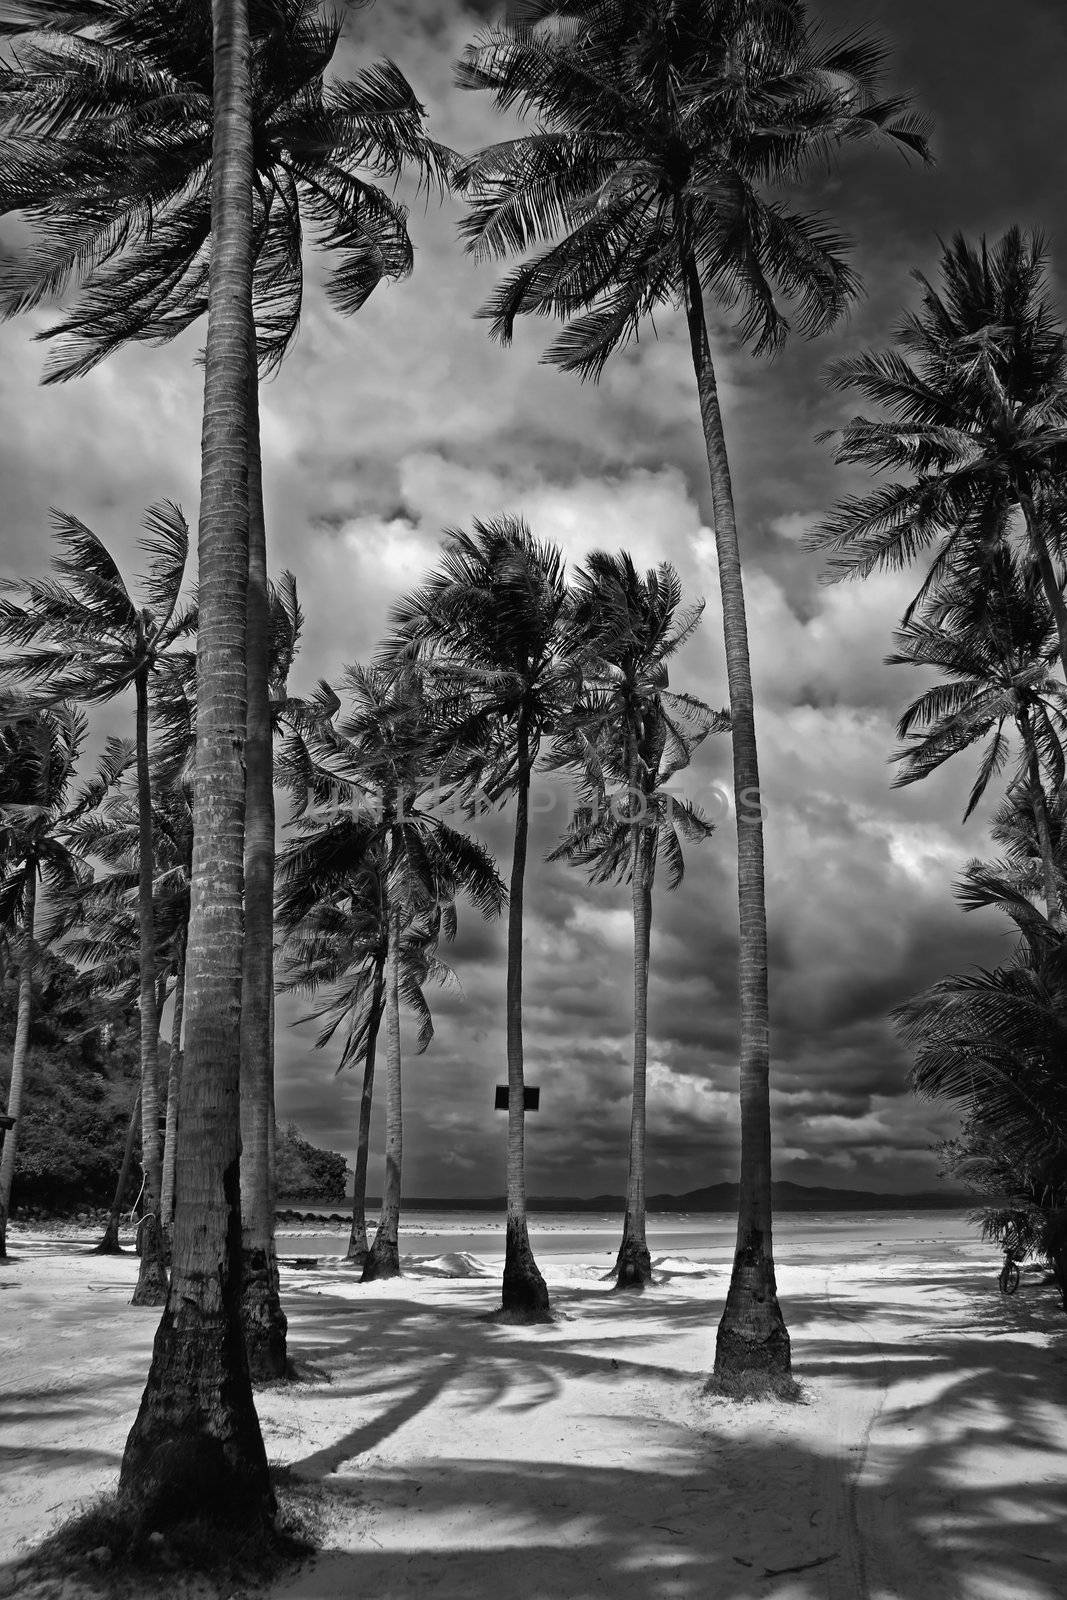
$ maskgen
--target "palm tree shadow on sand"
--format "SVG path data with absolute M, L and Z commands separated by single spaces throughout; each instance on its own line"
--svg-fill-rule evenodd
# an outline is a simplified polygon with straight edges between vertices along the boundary
M 325 1497 L 333 1533 L 313 1565 L 273 1591 L 278 1600 L 309 1600 L 367 1592 L 383 1600 L 429 1590 L 448 1600 L 503 1594 L 522 1600 L 610 1593 L 631 1600 L 884 1600 L 931 1600 L 989 1592 L 1024 1600 L 1058 1600 L 1067 1551 L 1061 1449 L 1067 1399 L 1067 1346 L 1030 1342 L 1032 1331 L 1059 1333 L 1062 1322 L 1046 1290 L 1003 1302 L 984 1274 L 947 1276 L 931 1267 L 922 1287 L 955 1289 L 960 1316 L 901 1344 L 834 1297 L 796 1296 L 789 1302 L 808 1399 L 807 1415 L 792 1418 L 773 1404 L 760 1411 L 760 1427 L 738 1433 L 736 1410 L 701 1396 L 703 1374 L 680 1369 L 668 1347 L 699 1323 L 713 1336 L 715 1308 L 665 1292 L 634 1305 L 629 1333 L 603 1339 L 613 1308 L 603 1292 L 578 1291 L 556 1297 L 561 1310 L 581 1304 L 581 1326 L 518 1330 L 486 1324 L 470 1312 L 395 1300 L 359 1304 L 325 1295 L 311 1305 L 303 1328 L 308 1356 L 331 1365 L 330 1404 L 360 1419 L 329 1446 L 290 1462 L 283 1475 Z M 560 1459 L 524 1459 L 524 1415 L 550 1405 L 559 1410 Z M 418 1420 L 435 1403 L 451 1407 L 448 1455 L 419 1451 Z M 512 1416 L 484 1455 L 486 1436 L 470 1414 L 495 1410 Z M 621 1383 L 633 1393 L 632 1438 L 606 1398 Z M 989 1471 L 990 1462 L 1013 1451 L 1011 1473 Z M 391 1457 L 387 1442 L 410 1424 L 415 1429 Z M 589 1381 L 605 1386 L 605 1406 L 590 1402 Z

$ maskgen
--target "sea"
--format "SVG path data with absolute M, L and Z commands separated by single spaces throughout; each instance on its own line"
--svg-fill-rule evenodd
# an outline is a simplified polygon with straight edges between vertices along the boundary
M 780 1212 L 774 1220 L 776 1258 L 797 1264 L 858 1257 L 884 1249 L 895 1255 L 905 1249 L 909 1257 L 939 1259 L 955 1255 L 973 1256 L 980 1235 L 967 1210 L 933 1210 Z M 400 1246 L 402 1257 L 431 1258 L 450 1252 L 470 1253 L 486 1261 L 504 1258 L 504 1213 L 414 1210 L 401 1215 Z M 682 1257 L 703 1262 L 730 1261 L 736 1234 L 736 1213 L 654 1213 L 647 1217 L 646 1230 L 651 1257 Z M 529 1231 L 535 1255 L 579 1255 L 591 1262 L 614 1259 L 621 1236 L 622 1218 L 618 1213 L 562 1212 L 530 1212 Z M 343 1255 L 347 1247 L 348 1225 L 327 1220 L 343 1208 L 299 1205 L 304 1217 L 321 1216 L 322 1221 L 278 1222 L 277 1247 L 280 1256 Z M 985 1245 L 981 1251 L 996 1256 L 996 1246 Z M 370 1232 L 375 1219 L 368 1215 Z

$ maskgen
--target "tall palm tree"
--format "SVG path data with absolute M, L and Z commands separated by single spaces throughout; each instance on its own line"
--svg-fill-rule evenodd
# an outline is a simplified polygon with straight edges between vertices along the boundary
M 387 1129 L 386 1176 L 379 1227 L 364 1262 L 363 1281 L 398 1273 L 402 1159 L 400 1000 L 417 1021 L 416 1050 L 421 1053 L 432 1039 L 432 1020 L 422 992 L 427 981 L 450 976 L 437 954 L 439 939 L 455 937 L 455 898 L 462 892 L 485 917 L 498 913 L 503 903 L 504 887 L 485 847 L 453 827 L 434 809 L 470 762 L 466 749 L 441 743 L 441 708 L 428 691 L 425 675 L 408 660 L 383 667 L 348 666 L 344 678 L 351 709 L 334 723 L 328 714 L 339 702 L 327 685 L 320 688 L 307 754 L 318 765 L 311 786 L 338 794 L 339 804 L 317 808 L 314 832 L 296 860 L 297 878 L 290 870 L 286 914 L 313 895 L 319 921 L 340 895 L 357 921 L 357 992 L 370 980 L 370 1010 L 366 1020 L 367 1066 L 384 1007 L 387 1053 Z M 350 809 L 359 798 L 373 805 L 373 825 Z M 341 954 L 351 951 L 350 932 L 341 939 Z
M 693 697 L 670 690 L 668 664 L 691 636 L 703 613 L 700 604 L 681 612 L 681 585 L 669 562 L 640 575 L 628 553 L 594 552 L 574 575 L 570 650 L 584 677 L 583 695 L 554 750 L 554 759 L 577 776 L 585 803 L 575 811 L 563 841 L 549 859 L 564 857 L 589 869 L 592 882 L 627 880 L 631 883 L 634 927 L 634 1031 L 633 1088 L 626 1204 L 622 1239 L 614 1270 L 617 1288 L 641 1288 L 653 1278 L 645 1225 L 647 1010 L 653 886 L 659 856 L 667 862 L 669 888 L 678 887 L 684 873 L 681 840 L 708 838 L 713 828 L 694 807 L 668 787 L 707 733 L 728 729 L 728 720 Z
M 959 233 L 941 254 L 939 287 L 915 272 L 921 291 L 921 309 L 902 318 L 892 350 L 845 357 L 830 369 L 836 387 L 855 389 L 881 409 L 880 417 L 855 416 L 840 433 L 836 460 L 905 475 L 865 495 L 844 499 L 812 537 L 813 546 L 829 553 L 831 570 L 842 576 L 862 576 L 878 568 L 901 569 L 926 550 L 934 556 L 917 602 L 956 559 L 960 547 L 977 542 L 989 550 L 1012 538 L 1013 519 L 1022 523 L 1022 547 L 1039 572 L 1045 598 L 1056 623 L 1060 660 L 1067 677 L 1067 605 L 1063 597 L 1062 481 L 1067 462 L 1067 334 L 1051 300 L 1045 239 L 1013 227 L 991 246 L 983 236 L 976 246 Z
M 192 797 L 190 781 L 157 755 L 151 774 L 153 861 L 153 919 L 156 940 L 157 1016 L 161 1021 L 168 979 L 172 981 L 172 1006 L 165 1105 L 160 1206 L 160 1221 L 168 1246 L 172 1221 L 184 995 L 185 947 L 188 929 L 192 854 Z M 132 980 L 135 994 L 139 977 L 139 956 L 136 921 L 127 938 L 127 919 L 131 902 L 136 906 L 139 884 L 139 820 L 137 799 L 120 788 L 93 811 L 84 814 L 70 831 L 84 854 L 109 867 L 79 893 L 67 911 L 74 930 L 65 937 L 64 953 L 92 977 L 95 989 L 115 1001 L 122 1001 Z M 124 1185 L 120 1180 L 100 1251 L 118 1251 L 118 1217 Z M 129 1123 L 139 1122 L 141 1102 L 139 1093 Z
M 380 838 L 372 849 L 371 836 L 378 821 L 372 813 L 350 810 L 347 819 L 338 814 L 324 825 L 320 816 L 297 819 L 296 833 L 279 853 L 277 919 L 284 933 L 280 953 L 283 989 L 325 997 L 312 1016 L 323 1023 L 315 1044 L 323 1049 L 344 1029 L 338 1072 L 363 1061 L 350 1232 L 345 1259 L 362 1268 L 367 1258 L 366 1191 L 377 1043 L 385 1005 L 385 970 L 388 947 L 386 859 Z
M 861 34 L 834 43 L 810 23 L 803 0 L 532 0 L 520 21 L 487 29 L 458 68 L 461 86 L 490 92 L 502 112 L 531 112 L 539 121 L 534 133 L 482 150 L 462 172 L 472 204 L 463 226 L 468 248 L 479 259 L 533 252 L 498 288 L 487 309 L 495 336 L 507 343 L 521 313 L 551 314 L 568 320 L 545 359 L 584 378 L 598 379 L 611 352 L 636 335 L 642 318 L 666 303 L 685 312 L 709 469 L 727 660 L 738 846 L 741 1142 L 738 1234 L 730 1288 L 717 1339 L 716 1372 L 789 1369 L 789 1339 L 776 1294 L 771 1229 L 769 1034 L 763 832 L 747 625 L 734 497 L 705 306 L 709 294 L 756 352 L 776 350 L 793 324 L 811 336 L 838 320 L 859 287 L 844 259 L 844 242 L 825 221 L 790 207 L 781 196 L 846 143 L 873 136 L 925 156 L 925 131 L 900 97 L 878 98 L 885 52 Z
M 16 133 L 9 162 L 0 153 L 0 210 L 17 209 L 42 226 L 43 245 L 0 277 L 10 311 L 25 310 L 79 278 L 73 306 L 43 337 L 59 341 L 46 382 L 80 375 L 128 340 L 158 342 L 181 332 L 206 309 L 211 228 L 212 72 L 208 7 L 202 1 L 161 8 L 154 0 L 108 0 L 56 8 L 31 0 L 19 10 L 34 34 L 13 65 L 0 72 L 0 103 Z M 309 221 L 319 244 L 337 257 L 326 292 L 345 315 L 358 311 L 381 280 L 406 277 L 414 259 L 403 205 L 383 186 L 410 172 L 428 189 L 447 186 L 452 154 L 425 136 L 423 107 L 394 63 L 379 63 L 344 81 L 326 81 L 343 23 L 314 0 L 254 0 L 251 10 L 252 221 L 254 338 L 260 370 L 277 367 L 296 334 L 302 302 L 302 226 Z M 249 374 L 249 573 L 246 645 L 248 699 L 244 983 L 242 1018 L 242 1086 L 245 1324 L 254 1376 L 277 1377 L 286 1369 L 285 1322 L 278 1294 L 271 1159 L 273 1144 L 273 892 L 274 820 L 268 667 L 271 625 L 261 467 L 257 372 Z
M 138 836 L 138 897 L 140 988 L 142 1155 L 145 1178 L 145 1216 L 134 1305 L 160 1305 L 166 1297 L 165 1255 L 160 1216 L 162 1165 L 158 1123 L 158 1024 L 156 1004 L 156 933 L 153 908 L 153 843 L 149 737 L 150 697 L 155 679 L 166 680 L 188 668 L 188 652 L 183 645 L 197 625 L 195 607 L 183 598 L 189 532 L 179 507 L 164 501 L 149 509 L 143 521 L 145 572 L 132 592 L 102 540 L 75 518 L 59 511 L 52 514 L 60 550 L 51 563 L 60 580 L 31 580 L 22 584 L 22 602 L 0 597 L 0 645 L 10 652 L 0 662 L 0 672 L 33 685 L 35 692 L 51 701 L 105 702 L 132 687 L 135 699 Z
M 920 615 L 912 617 L 896 634 L 896 649 L 886 660 L 891 664 L 937 667 L 944 680 L 923 692 L 901 716 L 897 734 L 907 742 L 899 753 L 898 786 L 923 779 L 956 754 L 988 738 L 964 815 L 966 821 L 1010 756 L 1012 724 L 1021 743 L 1021 755 L 1008 787 L 1034 816 L 1051 922 L 1060 921 L 1062 894 L 1045 789 L 1044 771 L 1057 791 L 1064 781 L 1064 742 L 1067 737 L 1067 687 L 1049 671 L 1056 654 L 1056 627 L 1032 567 L 1028 577 L 1008 547 L 1000 546 L 974 570 L 966 570 L 938 588 Z
M 124 1452 L 118 1491 L 133 1515 L 157 1527 L 211 1497 L 211 1514 L 256 1527 L 273 1521 L 274 1499 L 252 1391 L 241 1323 L 239 1116 L 244 790 L 242 755 L 247 716 L 245 634 L 248 557 L 248 396 L 254 353 L 251 343 L 253 145 L 248 7 L 244 0 L 213 0 L 211 230 L 199 544 L 200 612 L 198 643 L 193 872 L 186 978 L 186 1043 L 179 1112 L 182 1133 L 178 1156 L 170 1289 L 155 1341 L 148 1381 Z
M 387 654 L 392 659 L 413 655 L 441 687 L 445 732 L 463 751 L 481 748 L 482 791 L 492 800 L 514 791 L 517 803 L 509 892 L 506 1006 L 508 1092 L 506 1253 L 502 1287 L 502 1311 L 518 1317 L 543 1318 L 549 1311 L 549 1295 L 530 1246 L 525 1199 L 523 987 L 522 943 L 531 779 L 543 737 L 552 735 L 577 696 L 580 678 L 563 652 L 568 599 L 561 554 L 553 544 L 537 541 L 521 518 L 505 517 L 475 524 L 473 533 L 449 532 L 439 568 L 421 587 L 395 605 Z
M 49 709 L 34 709 L 0 727 L 0 928 L 15 951 L 19 977 L 16 1028 L 6 1114 L 15 1119 L 4 1140 L 0 1168 L 0 1260 L 6 1259 L 6 1232 L 15 1165 L 31 1025 L 35 960 L 42 929 L 38 894 L 41 883 L 50 896 L 59 898 L 84 881 L 89 871 L 66 843 L 65 832 L 79 805 L 71 803 L 70 788 L 87 731 L 83 713 L 68 704 Z

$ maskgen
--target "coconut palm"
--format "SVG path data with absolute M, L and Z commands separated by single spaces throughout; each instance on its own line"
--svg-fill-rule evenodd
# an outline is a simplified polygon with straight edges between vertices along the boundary
M 78 278 L 69 312 L 41 336 L 59 341 L 45 381 L 80 375 L 129 340 L 159 342 L 180 332 L 205 311 L 211 231 L 212 63 L 208 7 L 200 2 L 161 7 L 153 0 L 95 0 L 91 6 L 52 7 L 32 0 L 19 11 L 35 34 L 0 78 L 0 116 L 6 111 L 15 134 L 9 162 L 0 157 L 0 210 L 17 209 L 39 225 L 42 242 L 2 278 L 9 312 L 29 308 Z M 335 257 L 326 292 L 342 313 L 356 313 L 381 281 L 408 275 L 413 258 L 404 208 L 385 186 L 407 171 L 429 189 L 447 185 L 452 156 L 425 135 L 423 110 L 399 68 L 387 61 L 343 81 L 325 81 L 340 36 L 342 18 L 324 13 L 318 0 L 258 0 L 250 6 L 254 340 L 260 370 L 276 368 L 296 334 L 302 302 L 302 226 L 310 222 L 318 243 Z M 271 1151 L 273 1147 L 273 878 L 274 826 L 268 673 L 271 627 L 261 469 L 257 376 L 249 373 L 249 576 L 246 642 L 248 714 L 242 1087 L 245 1323 L 253 1374 L 276 1378 L 286 1370 L 285 1321 L 277 1291 Z
M 162 1166 L 157 1114 L 158 1070 L 156 988 L 156 933 L 153 914 L 153 851 L 149 737 L 150 696 L 155 679 L 167 680 L 187 668 L 189 657 L 184 645 L 196 626 L 195 608 L 183 598 L 189 532 L 179 507 L 163 501 L 147 510 L 143 523 L 144 574 L 132 591 L 100 538 L 67 512 L 52 513 L 60 550 L 51 563 L 59 580 L 33 580 L 7 586 L 8 597 L 0 597 L 0 647 L 8 647 L 0 669 L 11 678 L 32 684 L 36 693 L 54 702 L 68 699 L 90 704 L 104 702 L 132 687 L 135 697 L 139 880 L 138 885 L 141 1056 L 142 1158 L 145 1176 L 145 1219 L 134 1305 L 162 1305 L 167 1290 L 160 1212 Z M 8 596 L 22 589 L 20 601 Z
M 493 800 L 513 791 L 517 799 L 509 901 L 506 1005 L 508 1090 L 506 1251 L 502 1290 L 502 1310 L 518 1316 L 543 1317 L 549 1312 L 548 1292 L 530 1247 L 525 1201 L 522 940 L 531 779 L 543 737 L 552 735 L 577 696 L 580 679 L 563 650 L 568 599 L 560 551 L 549 543 L 535 540 L 522 518 L 502 517 L 494 521 L 475 523 L 473 534 L 458 530 L 448 533 L 439 569 L 420 588 L 394 606 L 388 655 L 395 659 L 413 654 L 443 690 L 446 739 L 455 738 L 463 752 L 481 748 L 482 793 Z
M 1067 335 L 1051 301 L 1046 241 L 1014 226 L 991 246 L 983 236 L 976 246 L 959 233 L 943 251 L 937 287 L 919 272 L 914 275 L 922 290 L 920 308 L 901 319 L 892 350 L 846 357 L 831 367 L 831 381 L 839 388 L 855 389 L 882 410 L 880 417 L 855 416 L 840 433 L 836 460 L 904 476 L 865 495 L 843 499 L 813 536 L 812 544 L 828 553 L 833 573 L 859 577 L 880 568 L 900 569 L 926 550 L 934 555 L 918 601 L 955 561 L 960 548 L 978 541 L 990 550 L 1011 538 L 1013 521 L 1021 523 L 1023 550 L 1036 567 L 1056 626 L 1061 664 L 1067 676 L 1067 605 L 1063 599 L 1061 482 L 1067 465 Z
M 0 726 L 0 926 L 15 956 L 19 977 L 16 1029 L 6 1112 L 14 1121 L 5 1138 L 0 1163 L 0 1259 L 6 1259 L 6 1231 L 15 1166 L 31 1024 L 35 964 L 44 933 L 39 887 L 49 896 L 60 898 L 85 880 L 89 871 L 66 842 L 65 833 L 81 802 L 72 800 L 70 790 L 87 731 L 83 714 L 70 704 L 47 709 L 33 709 Z
M 970 566 L 939 586 L 925 608 L 896 633 L 896 649 L 886 660 L 891 664 L 936 667 L 943 679 L 920 695 L 902 715 L 896 731 L 907 743 L 898 753 L 898 787 L 923 779 L 953 756 L 987 740 L 963 818 L 967 819 L 1011 756 L 1010 728 L 1014 727 L 1022 750 L 1009 784 L 1018 805 L 1031 811 L 1037 833 L 1050 920 L 1056 925 L 1060 919 L 1062 895 L 1043 776 L 1048 771 L 1054 791 L 1064 782 L 1064 741 L 1067 736 L 1067 688 L 1049 669 L 1056 654 L 1056 628 L 1032 567 L 1028 575 L 1007 546 L 1000 546 L 975 567 Z
M 578 777 L 584 802 L 575 812 L 563 841 L 549 859 L 565 858 L 588 867 L 593 883 L 624 880 L 631 884 L 634 928 L 634 1064 L 628 1176 L 623 1235 L 614 1270 L 617 1287 L 643 1287 L 653 1277 L 645 1232 L 645 1173 L 647 1010 L 653 888 L 658 858 L 666 861 L 669 888 L 678 887 L 684 872 L 682 840 L 708 838 L 713 826 L 669 786 L 708 732 L 726 730 L 729 720 L 693 697 L 670 690 L 668 665 L 699 624 L 702 605 L 681 610 L 681 585 L 669 562 L 639 575 L 629 554 L 592 553 L 574 576 L 569 650 L 584 675 L 584 693 L 554 751 L 554 759 Z
M 292 916 L 296 888 L 302 905 L 313 895 L 321 908 L 335 905 L 338 892 L 355 918 L 358 937 L 357 992 L 371 984 L 366 1030 L 368 1048 L 384 1011 L 387 1051 L 387 1150 L 381 1218 L 363 1268 L 363 1281 L 398 1273 L 402 1158 L 400 1007 L 401 999 L 418 1021 L 417 1051 L 424 1050 L 432 1037 L 432 1020 L 422 992 L 427 981 L 450 976 L 436 952 L 440 939 L 455 937 L 455 898 L 462 892 L 485 917 L 498 913 L 504 900 L 503 885 L 485 848 L 447 823 L 434 809 L 470 764 L 468 751 L 440 743 L 440 712 L 418 667 L 403 661 L 379 668 L 347 667 L 343 681 L 350 697 L 350 710 L 334 722 L 330 714 L 339 701 L 327 685 L 321 688 L 307 725 L 313 741 L 307 750 L 318 771 L 312 774 L 312 793 L 334 792 L 339 803 L 318 806 L 313 819 L 315 829 L 290 871 L 286 915 Z M 360 797 L 373 803 L 373 827 L 350 809 Z
M 188 929 L 192 851 L 192 783 L 170 764 L 170 751 L 164 764 L 156 760 L 151 771 L 153 857 L 153 919 L 156 940 L 157 1016 L 162 1021 L 168 979 L 172 981 L 172 1007 L 165 1106 L 160 1205 L 161 1225 L 168 1245 L 172 1221 L 184 995 L 185 949 Z M 136 920 L 129 915 L 137 901 L 139 872 L 139 818 L 136 798 L 121 789 L 109 795 L 99 808 L 82 816 L 71 831 L 84 853 L 110 868 L 80 892 L 66 914 L 75 931 L 65 937 L 64 953 L 93 978 L 95 990 L 121 1002 L 132 983 L 136 992 L 139 964 Z M 118 1249 L 118 1218 L 124 1184 L 120 1182 L 100 1250 L 104 1254 Z M 141 1103 L 139 1095 L 129 1121 L 139 1121 Z
M 366 1192 L 377 1041 L 385 1004 L 385 970 L 388 945 L 386 860 L 380 839 L 373 849 L 370 842 L 377 820 L 371 813 L 349 812 L 347 819 L 340 813 L 324 826 L 319 816 L 296 821 L 297 832 L 279 854 L 276 918 L 284 932 L 280 955 L 283 989 L 326 997 L 312 1016 L 323 1023 L 315 1045 L 323 1049 L 343 1030 L 338 1072 L 364 1062 L 354 1170 L 353 1208 L 346 1259 L 362 1268 L 367 1258 Z M 341 840 L 342 831 L 350 835 L 347 849 Z
M 241 1322 L 239 1116 L 244 790 L 243 751 L 247 714 L 245 640 L 248 576 L 248 401 L 254 354 L 249 336 L 253 266 L 253 145 L 248 8 L 244 0 L 213 0 L 211 257 L 209 271 L 199 543 L 200 615 L 198 639 L 193 872 L 186 973 L 186 1066 L 181 1080 L 179 1148 L 170 1289 L 156 1336 L 148 1381 L 123 1455 L 119 1494 L 140 1525 L 164 1523 L 203 1503 L 204 1485 L 210 1485 L 212 1515 L 255 1527 L 271 1523 L 275 1503 L 253 1398 Z
M 810 23 L 802 0 L 561 0 L 532 0 L 519 20 L 486 30 L 458 68 L 461 86 L 491 92 L 501 112 L 530 112 L 539 120 L 533 133 L 481 151 L 461 173 L 472 203 L 463 227 L 468 249 L 480 259 L 532 252 L 500 286 L 486 310 L 495 336 L 507 343 L 520 314 L 554 314 L 567 322 L 545 359 L 584 378 L 598 379 L 610 354 L 637 334 L 642 318 L 664 304 L 685 312 L 710 475 L 727 663 L 738 841 L 741 1137 L 739 1223 L 731 1285 L 717 1340 L 716 1371 L 789 1368 L 789 1343 L 775 1288 L 771 1227 L 769 1040 L 763 829 L 741 555 L 730 470 L 705 306 L 709 294 L 755 352 L 776 350 L 792 325 L 812 336 L 840 318 L 859 286 L 844 258 L 844 241 L 824 220 L 793 209 L 782 195 L 846 143 L 875 137 L 924 156 L 925 131 L 900 97 L 878 98 L 885 52 L 858 33 L 835 43 Z

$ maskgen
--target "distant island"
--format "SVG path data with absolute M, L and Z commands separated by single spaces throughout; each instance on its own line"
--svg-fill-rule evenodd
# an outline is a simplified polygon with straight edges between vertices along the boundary
M 964 1208 L 974 1203 L 969 1194 L 946 1187 L 900 1194 L 804 1185 L 783 1181 L 772 1184 L 773 1204 L 778 1212 L 941 1210 Z M 660 1193 L 647 1198 L 648 1213 L 728 1213 L 737 1209 L 738 1184 L 724 1182 L 680 1194 Z M 529 1212 L 606 1212 L 622 1215 L 625 1203 L 622 1195 L 603 1194 L 591 1197 L 555 1196 L 534 1196 L 527 1200 Z M 504 1213 L 505 1197 L 405 1197 L 403 1203 L 405 1211 L 482 1211 Z M 368 1198 L 367 1205 L 369 1214 L 380 1202 Z

